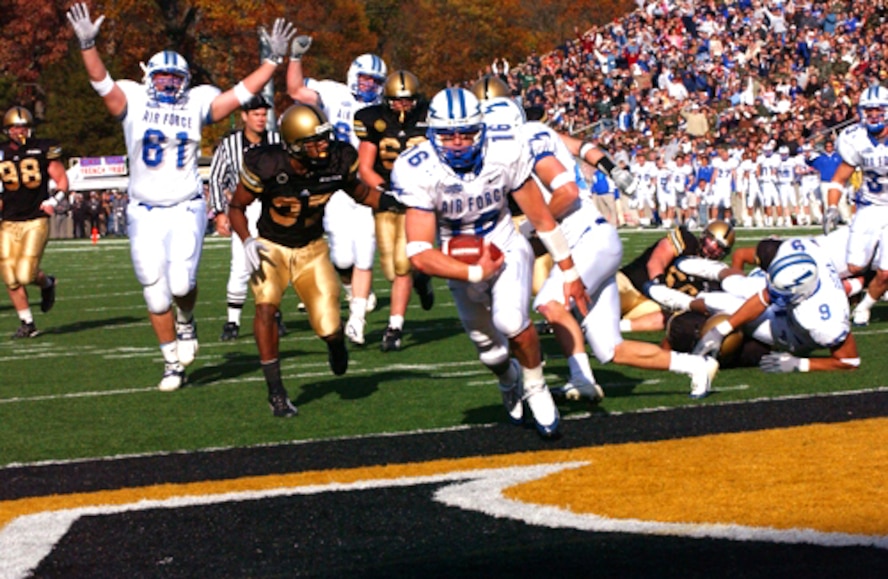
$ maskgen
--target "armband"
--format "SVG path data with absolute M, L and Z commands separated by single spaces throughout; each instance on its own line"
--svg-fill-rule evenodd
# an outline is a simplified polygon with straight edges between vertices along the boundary
M 581 159 L 585 160 L 586 153 L 590 152 L 589 151 L 598 148 L 593 144 L 588 142 L 584 142 L 580 148 L 579 155 Z
M 483 280 L 483 270 L 482 266 L 478 265 L 469 265 L 468 270 L 467 281 L 471 283 L 477 283 Z
M 254 94 L 249 91 L 249 90 L 241 80 L 240 82 L 236 84 L 233 90 L 235 96 L 242 107 L 253 98 Z
M 556 263 L 571 257 L 571 253 L 569 245 L 563 233 L 560 228 L 556 226 L 557 227 L 549 231 L 538 231 L 538 235 L 541 241 Z
M 414 241 L 406 243 L 406 254 L 408 259 L 425 251 L 429 250 L 433 248 L 431 243 L 423 241 Z
M 104 97 L 112 91 L 115 85 L 115 81 L 111 77 L 107 70 L 105 77 L 99 81 L 94 81 L 90 80 L 91 85 L 100 97 Z
M 799 361 L 798 372 L 810 372 L 810 358 L 800 358 Z
M 614 163 L 606 153 L 605 153 L 595 166 L 609 176 L 615 167 Z
M 720 335 L 725 336 L 731 333 L 734 329 L 733 325 L 728 320 L 724 320 L 716 325 L 715 329 Z
M 840 358 L 839 361 L 846 365 L 855 367 L 856 368 L 860 366 L 861 361 L 859 357 L 855 358 Z
M 571 175 L 568 171 L 564 171 L 553 178 L 549 185 L 549 189 L 553 192 L 562 186 L 573 181 L 573 177 Z

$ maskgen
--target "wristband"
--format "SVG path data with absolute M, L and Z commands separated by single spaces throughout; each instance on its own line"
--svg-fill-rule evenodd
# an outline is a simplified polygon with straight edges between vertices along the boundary
M 254 94 L 249 91 L 249 90 L 241 80 L 240 82 L 236 84 L 233 90 L 234 94 L 241 106 L 245 105 L 248 102 L 253 98 Z
M 101 98 L 107 95 L 113 90 L 115 83 L 106 69 L 106 75 L 102 80 L 98 81 L 90 81 L 90 83 L 96 92 Z
M 726 336 L 732 332 L 734 328 L 732 324 L 728 320 L 724 320 L 715 326 L 715 330 L 722 336 Z
M 557 263 L 572 256 L 569 245 L 560 228 L 556 226 L 557 227 L 549 231 L 538 231 L 538 235 L 541 241 L 556 263 Z
M 576 267 L 572 267 L 566 270 L 562 270 L 563 280 L 564 284 L 571 283 L 581 278 Z
M 468 268 L 467 282 L 472 283 L 477 283 L 483 280 L 483 268 L 479 265 L 470 265 Z
M 810 372 L 810 358 L 800 358 L 799 363 L 798 372 Z
M 573 181 L 573 179 L 571 175 L 568 171 L 564 171 L 553 178 L 549 185 L 549 189 L 553 192 L 562 186 Z

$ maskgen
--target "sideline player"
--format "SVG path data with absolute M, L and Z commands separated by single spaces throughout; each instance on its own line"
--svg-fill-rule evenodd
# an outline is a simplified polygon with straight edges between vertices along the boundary
M 407 253 L 415 267 L 431 275 L 446 278 L 465 331 L 477 349 L 480 361 L 499 378 L 502 400 L 512 423 L 524 422 L 523 400 L 527 403 L 541 437 L 558 436 L 560 417 L 544 378 L 539 337 L 529 315 L 533 253 L 529 243 L 514 228 L 506 197 L 512 196 L 539 233 L 539 237 L 563 273 L 565 302 L 573 300 L 585 315 L 588 299 L 564 236 L 547 207 L 531 175 L 532 161 L 524 141 L 517 138 L 487 139 L 479 101 L 469 90 L 453 87 L 439 92 L 430 102 L 428 139 L 396 159 L 392 175 L 393 188 L 407 207 L 406 221 Z M 484 247 L 479 263 L 469 266 L 435 247 L 436 238 L 443 244 L 462 234 L 484 238 Z M 494 259 L 490 244 L 496 245 L 503 253 Z M 510 351 L 518 360 L 510 360 Z
M 172 392 L 186 383 L 185 367 L 193 362 L 198 349 L 197 332 L 193 314 L 197 297 L 197 272 L 207 221 L 206 201 L 197 168 L 202 126 L 225 118 L 260 91 L 283 61 L 295 30 L 290 23 L 278 18 L 271 34 L 262 29 L 271 54 L 255 70 L 232 89 L 223 92 L 210 85 L 190 87 L 191 74 L 187 61 L 171 49 L 158 52 L 147 63 L 142 84 L 129 80 L 113 81 L 94 43 L 105 16 L 91 20 L 87 3 L 76 3 L 66 15 L 80 43 L 81 53 L 91 85 L 104 102 L 108 112 L 122 124 L 130 164 L 129 199 L 127 210 L 127 228 L 133 265 L 147 305 L 152 326 L 159 342 L 164 362 L 164 373 L 158 389 Z
M 232 228 L 243 243 L 246 259 L 251 272 L 250 283 L 255 303 L 254 334 L 268 390 L 268 401 L 275 417 L 296 416 L 297 410 L 290 400 L 282 380 L 279 356 L 279 336 L 274 318 L 287 287 L 291 284 L 304 303 L 312 329 L 327 344 L 329 365 L 335 376 L 347 372 L 348 356 L 340 314 L 340 283 L 329 256 L 329 248 L 324 238 L 323 217 L 325 206 L 337 191 L 342 191 L 359 201 L 384 210 L 397 203 L 396 199 L 368 187 L 357 178 L 357 152 L 350 144 L 333 139 L 334 129 L 322 111 L 314 105 L 296 104 L 287 109 L 280 119 L 282 144 L 264 144 L 245 151 L 241 181 L 228 208 Z M 245 210 L 256 199 L 261 199 L 261 214 L 257 224 L 258 238 L 249 232 Z
M 221 341 L 237 340 L 239 333 L 242 312 L 247 295 L 247 286 L 250 274 L 245 260 L 243 246 L 238 236 L 232 236 L 227 213 L 228 202 L 239 182 L 244 150 L 256 145 L 281 142 L 279 132 L 266 130 L 268 113 L 272 106 L 263 96 L 257 95 L 241 107 L 242 128 L 226 136 L 218 145 L 212 159 L 209 179 L 211 208 L 214 215 L 215 229 L 221 236 L 231 236 L 231 255 L 229 275 L 226 289 L 227 307 L 227 319 L 220 336 Z M 247 208 L 248 225 L 252 235 L 256 236 L 256 223 L 261 211 L 260 204 L 254 203 Z M 287 333 L 279 312 L 277 320 L 279 334 Z
M 361 141 L 359 147 L 359 176 L 368 186 L 382 190 L 389 190 L 391 169 L 398 155 L 426 139 L 428 102 L 419 92 L 420 82 L 414 74 L 404 69 L 388 75 L 383 90 L 384 103 L 366 107 L 356 112 L 354 123 L 355 133 Z M 384 275 L 392 284 L 389 321 L 380 346 L 383 352 L 400 350 L 404 321 L 412 287 L 417 289 L 423 309 L 428 310 L 433 306 L 434 296 L 430 277 L 420 272 L 413 272 L 407 255 L 403 211 L 395 212 L 377 212 L 375 216 L 376 236 L 380 262 Z M 346 325 L 346 334 L 353 343 L 364 344 L 365 319 L 357 309 L 353 309 Z
M 360 142 L 354 131 L 354 113 L 367 106 L 380 103 L 382 90 L 387 73 L 387 66 L 381 58 L 373 54 L 362 54 L 349 65 L 346 84 L 331 80 L 306 79 L 303 72 L 302 57 L 311 45 L 311 36 L 298 36 L 293 42 L 287 73 L 287 92 L 295 102 L 313 104 L 322 109 L 334 128 L 335 137 L 358 149 Z M 375 226 L 372 210 L 360 204 L 344 192 L 334 196 L 327 205 L 324 221 L 329 240 L 331 259 L 345 286 L 350 312 L 361 317 L 376 307 L 376 296 L 372 292 L 372 269 L 376 251 Z
M 39 334 L 29 304 L 26 285 L 33 284 L 41 288 L 41 312 L 47 312 L 54 306 L 56 291 L 55 277 L 45 274 L 39 267 L 49 236 L 50 217 L 59 200 L 64 199 L 69 185 L 66 172 L 60 160 L 61 148 L 56 141 L 32 138 L 33 117 L 25 107 L 14 106 L 5 113 L 3 120 L 3 130 L 9 141 L 0 146 L 0 260 L 0 271 L 12 304 L 20 320 L 20 326 L 12 336 L 13 339 L 32 338 Z M 49 187 L 50 179 L 55 181 L 57 192 L 51 196 Z

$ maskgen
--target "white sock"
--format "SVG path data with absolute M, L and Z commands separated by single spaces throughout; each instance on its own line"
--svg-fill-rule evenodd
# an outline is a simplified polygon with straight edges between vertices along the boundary
M 366 315 L 367 305 L 367 298 L 358 298 L 356 297 L 351 299 L 349 306 L 350 315 L 362 319 L 364 319 Z
M 876 299 L 872 298 L 868 291 L 863 294 L 863 295 L 856 309 L 861 310 L 865 310 L 869 311 L 876 303 Z
M 672 351 L 671 353 L 669 370 L 673 372 L 685 374 L 691 374 L 695 370 L 700 362 L 700 356 L 680 352 Z
M 391 315 L 389 318 L 389 327 L 400 330 L 403 329 L 404 321 L 404 316 L 400 315 Z
M 623 333 L 627 333 L 632 332 L 632 321 L 628 319 L 621 319 L 619 324 L 620 332 Z
M 160 348 L 164 361 L 169 364 L 178 363 L 177 345 L 175 341 L 167 343 L 160 344 Z
M 243 307 L 228 307 L 227 313 L 228 317 L 228 322 L 233 323 L 240 326 L 241 318 Z
M 526 368 L 522 367 L 524 385 L 526 390 L 532 391 L 545 383 L 543 372 L 543 365 L 539 365 L 534 368 Z
M 577 380 L 581 380 L 585 382 L 595 383 L 595 379 L 591 369 L 588 355 L 584 352 L 581 353 L 573 354 L 568 358 L 568 363 L 571 381 Z
M 20 320 L 25 324 L 29 324 L 33 323 L 33 316 L 30 308 L 25 308 L 25 309 L 17 311 Z

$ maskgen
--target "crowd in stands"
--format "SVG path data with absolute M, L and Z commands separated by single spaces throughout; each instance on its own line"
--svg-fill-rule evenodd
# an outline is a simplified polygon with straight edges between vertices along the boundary
M 524 106 L 545 108 L 549 124 L 567 132 L 595 136 L 600 143 L 629 165 L 653 152 L 668 163 L 683 152 L 696 168 L 701 155 L 714 157 L 717 147 L 726 146 L 739 161 L 744 149 L 756 155 L 769 146 L 810 161 L 806 144 L 816 151 L 841 128 L 857 119 L 856 106 L 861 91 L 888 78 L 885 37 L 888 26 L 888 4 L 883 0 L 856 3 L 849 0 L 710 0 L 702 3 L 685 0 L 638 0 L 639 8 L 616 21 L 584 31 L 547 54 L 531 53 L 524 62 L 512 67 L 503 59 L 497 59 L 486 72 L 501 75 Z

